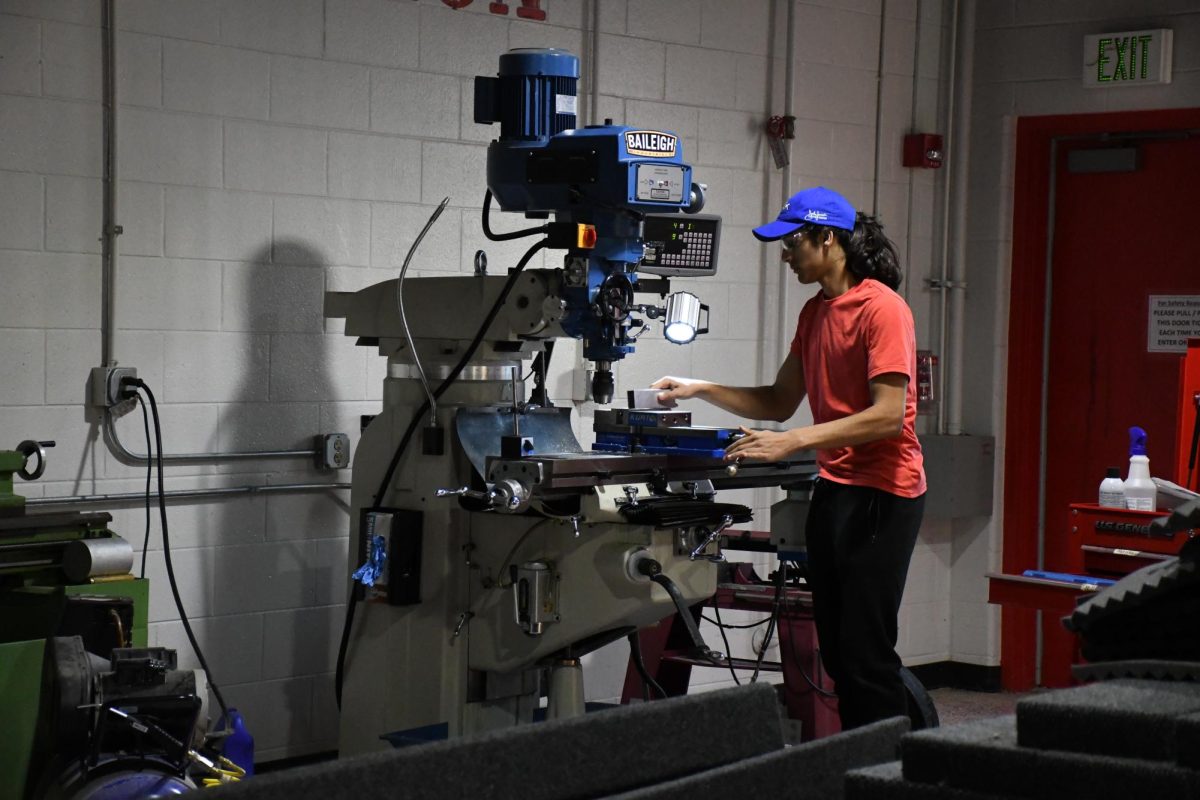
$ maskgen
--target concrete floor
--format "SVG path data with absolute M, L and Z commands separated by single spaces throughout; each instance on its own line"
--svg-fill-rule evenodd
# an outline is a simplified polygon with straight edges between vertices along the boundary
M 980 692 L 949 688 L 932 689 L 929 693 L 933 700 L 942 726 L 950 725 L 982 718 L 1005 715 L 1014 713 L 1017 701 L 1028 694 L 1021 693 L 995 692 Z

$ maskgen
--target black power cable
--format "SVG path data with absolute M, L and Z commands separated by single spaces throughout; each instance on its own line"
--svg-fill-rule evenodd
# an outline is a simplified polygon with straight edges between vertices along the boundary
M 668 697 L 667 693 L 647 671 L 643 660 L 638 632 L 634 631 L 629 634 L 627 638 L 635 668 L 643 683 L 643 698 L 649 700 L 647 687 L 652 687 L 664 700 Z
M 145 432 L 147 460 L 146 491 L 145 496 L 145 532 L 142 552 L 140 577 L 144 579 L 146 570 L 148 546 L 151 530 L 151 485 L 153 458 L 153 453 L 149 428 L 149 418 L 146 404 L 139 395 L 135 395 L 142 412 Z
M 133 386 L 145 393 L 149 401 L 154 424 L 157 467 L 157 481 L 163 544 L 164 560 L 170 587 L 183 627 L 195 654 L 206 676 L 208 684 L 226 719 L 230 719 L 227 706 L 192 629 L 180 596 L 172 563 L 165 500 L 165 491 L 163 473 L 161 424 L 153 392 L 142 380 L 134 378 L 124 378 L 121 385 Z
M 767 651 L 770 645 L 781 609 L 781 604 L 785 575 L 784 562 L 780 561 L 778 569 L 776 573 L 775 590 L 772 608 L 765 635 L 759 652 L 754 671 L 749 682 L 756 683 Z
M 485 236 L 491 241 L 504 241 L 527 237 L 546 232 L 550 229 L 548 225 L 537 226 L 504 233 L 496 233 L 491 230 L 490 223 L 490 211 L 493 194 L 489 188 L 485 194 L 482 210 L 482 226 Z
M 495 318 L 506 302 L 519 277 L 529 262 L 536 253 L 547 246 L 547 241 L 543 239 L 529 248 L 511 271 L 503 288 L 462 357 L 449 374 L 433 393 L 433 398 L 440 398 L 449 387 L 453 384 L 474 355 Z M 430 402 L 427 398 L 413 416 L 388 466 L 375 494 L 372 507 L 378 507 L 382 501 L 410 441 L 430 408 Z M 335 697 L 338 708 L 341 708 L 346 659 L 356 607 L 359 599 L 357 587 L 352 587 L 340 640 L 335 670 Z M 487 208 L 490 203 L 491 194 L 490 189 L 485 199 L 484 226 L 487 233 Z M 505 233 L 506 238 L 519 238 Z M 531 234 L 521 232 L 522 236 Z
M 747 629 L 761 627 L 769 622 L 769 616 L 755 622 L 743 624 L 723 623 L 719 618 L 719 611 L 717 612 L 718 619 L 712 619 L 703 615 L 701 617 L 704 621 L 720 628 L 728 630 Z
M 824 689 L 815 682 L 805 669 L 796 648 L 795 637 L 789 637 L 789 649 L 794 663 L 807 684 L 816 692 L 820 695 L 830 698 L 837 698 L 836 692 L 832 692 Z M 802 568 L 799 562 L 791 562 L 798 571 Z M 816 652 L 819 661 L 819 648 Z
M 714 606 L 714 610 L 716 615 L 716 624 L 720 633 L 725 648 L 726 658 L 730 674 L 736 685 L 742 685 L 733 665 L 732 654 L 730 643 L 726 633 L 726 625 L 721 622 L 720 617 L 720 610 L 719 606 Z

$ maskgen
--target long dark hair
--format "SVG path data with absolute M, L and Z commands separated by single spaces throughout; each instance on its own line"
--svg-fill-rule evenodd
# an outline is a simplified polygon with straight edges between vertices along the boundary
M 872 278 L 895 290 L 899 288 L 902 277 L 898 253 L 895 246 L 883 231 L 883 225 L 873 216 L 858 211 L 853 232 L 838 228 L 814 227 L 818 240 L 824 240 L 825 230 L 833 233 L 846 255 L 848 270 L 859 279 Z

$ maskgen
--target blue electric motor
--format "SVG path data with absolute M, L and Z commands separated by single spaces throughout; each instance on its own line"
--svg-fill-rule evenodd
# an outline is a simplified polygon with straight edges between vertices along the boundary
M 555 49 L 515 49 L 500 56 L 498 78 L 479 76 L 475 79 L 474 114 L 476 123 L 501 123 L 500 141 L 546 142 L 551 136 L 576 127 L 577 91 L 579 72 L 578 58 L 567 51 Z

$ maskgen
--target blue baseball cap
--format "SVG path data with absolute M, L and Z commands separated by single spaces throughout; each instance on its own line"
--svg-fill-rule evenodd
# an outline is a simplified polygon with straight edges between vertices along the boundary
M 777 240 L 796 232 L 805 225 L 811 224 L 853 231 L 856 218 L 856 210 L 842 195 L 825 187 L 816 187 L 796 192 L 784 205 L 776 220 L 753 229 L 754 235 L 760 240 L 766 242 Z

